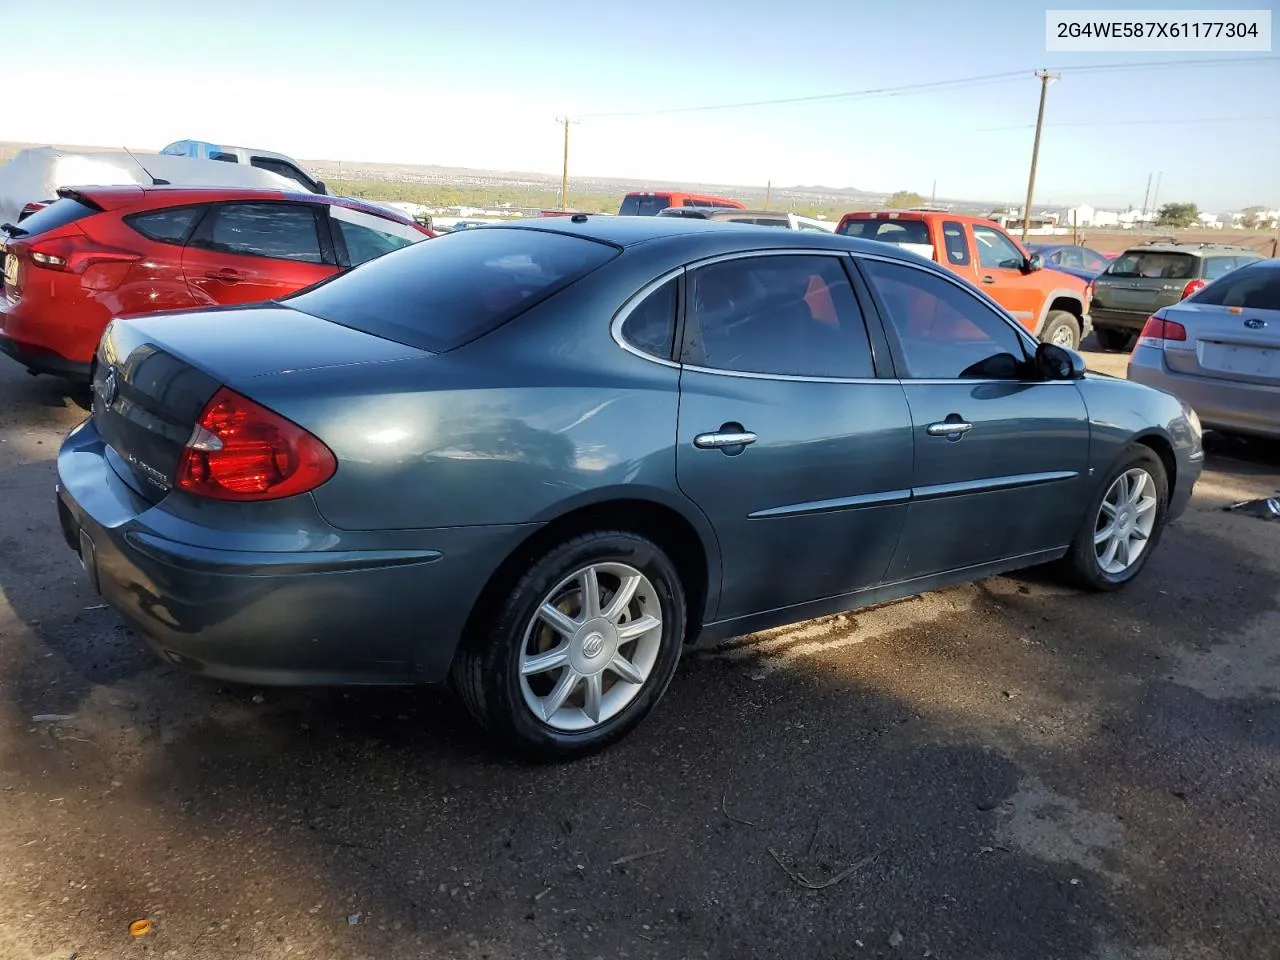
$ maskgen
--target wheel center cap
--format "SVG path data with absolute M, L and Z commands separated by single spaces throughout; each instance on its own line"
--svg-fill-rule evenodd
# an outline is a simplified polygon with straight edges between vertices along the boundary
M 582 625 L 578 630 L 570 646 L 570 663 L 574 670 L 583 675 L 598 673 L 603 670 L 610 661 L 618 646 L 618 636 L 616 626 L 603 618 L 596 618 Z
M 582 653 L 588 658 L 594 658 L 600 654 L 605 645 L 606 641 L 603 635 L 599 632 L 592 632 L 584 638 L 582 646 Z

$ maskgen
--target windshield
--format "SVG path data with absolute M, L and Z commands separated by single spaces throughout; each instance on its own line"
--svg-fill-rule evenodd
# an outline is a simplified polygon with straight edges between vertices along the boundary
M 1140 251 L 1128 251 L 1114 261 L 1105 272 L 1106 276 L 1125 278 L 1164 279 L 1190 279 L 1196 276 L 1196 258 L 1187 254 L 1168 252 Z
M 619 212 L 619 216 L 653 216 L 670 206 L 670 197 L 665 195 L 628 194 L 624 197 Z
M 435 353 L 448 351 L 486 334 L 619 255 L 618 248 L 597 241 L 539 230 L 492 227 L 457 232 L 396 250 L 281 301 L 291 308 L 338 324 Z
M 901 244 L 918 244 L 927 245 L 931 243 L 927 226 L 923 221 L 913 220 L 859 219 L 847 221 L 839 227 L 838 232 L 844 235 L 883 242 Z

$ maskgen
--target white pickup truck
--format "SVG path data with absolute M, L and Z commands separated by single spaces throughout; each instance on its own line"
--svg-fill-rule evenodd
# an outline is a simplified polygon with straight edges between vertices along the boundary
M 180 140 L 169 144 L 160 151 L 162 155 L 241 164 L 268 171 L 293 181 L 309 193 L 326 194 L 327 190 L 324 183 L 311 175 L 299 162 L 286 155 L 268 150 L 216 144 L 194 140 Z

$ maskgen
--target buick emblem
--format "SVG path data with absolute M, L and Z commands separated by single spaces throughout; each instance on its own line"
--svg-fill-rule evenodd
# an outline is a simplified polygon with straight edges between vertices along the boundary
M 118 392 L 118 385 L 114 368 L 110 368 L 102 382 L 100 394 L 104 405 L 108 407 L 113 403 L 117 396 Z
M 1266 325 L 1266 321 L 1258 318 L 1249 318 L 1244 321 L 1244 326 L 1250 329 L 1263 329 Z

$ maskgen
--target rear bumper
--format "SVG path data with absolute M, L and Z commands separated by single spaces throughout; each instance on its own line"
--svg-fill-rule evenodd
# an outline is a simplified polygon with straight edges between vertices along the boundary
M 80 382 L 87 382 L 90 378 L 91 364 L 73 361 L 52 352 L 21 343 L 0 332 L 0 353 L 4 353 L 33 372 L 56 375 Z
M 334 549 L 261 550 L 252 533 L 235 539 L 225 529 L 201 528 L 141 498 L 119 478 L 105 458 L 102 443 L 90 420 L 69 435 L 58 456 L 57 510 L 66 542 L 79 556 L 93 586 L 128 620 L 162 658 L 193 672 L 237 682 L 287 685 L 437 682 L 445 679 L 473 604 L 492 571 L 529 529 L 523 526 L 454 528 L 409 533 L 394 532 L 380 545 L 367 534 L 346 534 L 333 528 L 324 539 L 337 542 Z M 250 549 L 226 549 L 240 541 Z
M 1280 440 L 1280 388 L 1263 385 L 1254 385 L 1179 373 L 1169 369 L 1160 348 L 1139 344 L 1131 356 L 1127 373 L 1129 379 L 1174 395 L 1192 407 L 1205 427 L 1231 432 Z

